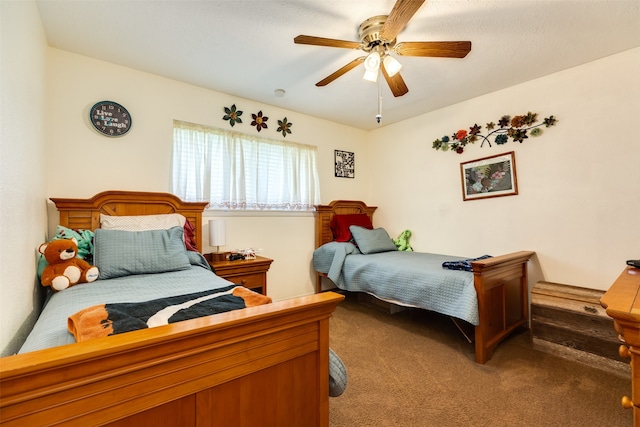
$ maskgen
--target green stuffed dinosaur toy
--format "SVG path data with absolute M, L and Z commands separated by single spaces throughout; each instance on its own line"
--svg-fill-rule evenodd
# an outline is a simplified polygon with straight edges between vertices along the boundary
M 413 251 L 413 250 L 409 242 L 409 238 L 411 237 L 412 233 L 410 230 L 405 230 L 399 235 L 397 239 L 393 239 L 395 245 L 399 251 Z

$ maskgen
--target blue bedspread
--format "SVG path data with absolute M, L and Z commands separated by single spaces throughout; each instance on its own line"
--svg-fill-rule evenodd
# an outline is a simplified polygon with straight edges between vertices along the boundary
M 322 246 L 314 251 L 313 263 L 315 270 L 325 274 L 341 289 L 357 292 L 367 292 L 383 300 L 394 301 L 400 304 L 422 308 L 458 318 L 475 325 L 479 324 L 477 301 L 477 296 L 474 286 L 473 272 L 442 269 L 442 262 L 467 259 L 462 257 L 416 252 L 395 251 L 363 255 L 350 243 L 331 242 Z
M 141 302 L 162 297 L 169 297 L 228 286 L 230 282 L 212 273 L 202 255 L 190 253 L 191 269 L 163 273 L 134 275 L 80 284 L 56 293 L 52 293 L 46 303 L 34 327 L 18 353 L 23 353 L 68 344 L 76 342 L 74 338 L 67 328 L 67 320 L 69 316 L 83 309 L 98 304 L 110 303 Z

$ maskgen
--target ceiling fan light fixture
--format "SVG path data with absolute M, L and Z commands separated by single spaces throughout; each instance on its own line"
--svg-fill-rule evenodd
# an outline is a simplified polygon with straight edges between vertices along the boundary
M 394 58 L 389 55 L 386 55 L 383 61 L 385 69 L 390 78 L 391 77 L 392 77 L 398 73 L 402 67 L 402 64 Z
M 364 60 L 365 73 L 363 79 L 374 82 L 377 80 L 378 73 L 381 61 L 380 54 L 376 51 L 370 53 Z
M 363 79 L 368 81 L 375 82 L 377 81 L 378 73 L 379 75 L 378 70 L 366 70 L 363 76 Z

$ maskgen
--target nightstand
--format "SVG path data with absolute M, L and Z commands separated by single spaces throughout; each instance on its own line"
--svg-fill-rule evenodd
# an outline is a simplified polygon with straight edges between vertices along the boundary
M 206 254 L 205 257 L 217 275 L 236 284 L 244 286 L 256 292 L 267 295 L 267 273 L 273 260 L 265 257 L 258 256 L 254 259 L 227 261 L 212 261 L 210 254 Z

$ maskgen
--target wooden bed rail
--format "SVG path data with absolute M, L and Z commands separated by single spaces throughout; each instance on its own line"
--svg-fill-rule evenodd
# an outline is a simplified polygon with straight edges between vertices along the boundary
M 5 426 L 77 425 L 181 425 L 234 425 L 241 418 L 244 425 L 260 425 L 266 419 L 275 421 L 275 425 L 328 426 L 328 374 L 329 318 L 344 296 L 329 292 L 128 333 L 4 358 L 0 359 L 0 425 Z

